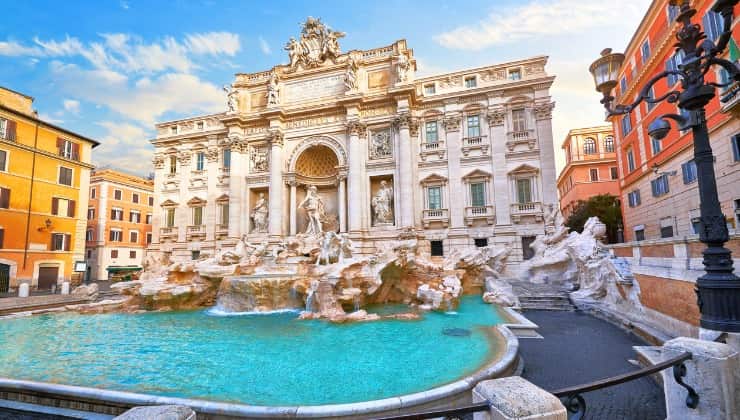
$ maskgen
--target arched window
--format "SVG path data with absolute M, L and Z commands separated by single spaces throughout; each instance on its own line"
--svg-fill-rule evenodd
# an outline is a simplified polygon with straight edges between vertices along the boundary
M 604 148 L 605 152 L 614 152 L 614 140 L 613 136 L 606 136 L 604 140 Z
M 592 138 L 586 138 L 584 142 L 583 148 L 584 154 L 588 155 L 589 154 L 595 154 L 596 152 L 596 143 L 594 139 Z

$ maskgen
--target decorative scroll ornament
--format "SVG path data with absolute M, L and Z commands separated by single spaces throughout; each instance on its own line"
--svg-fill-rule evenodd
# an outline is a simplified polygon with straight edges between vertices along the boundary
M 288 53 L 290 62 L 289 65 L 292 72 L 300 67 L 305 68 L 313 68 L 318 66 L 328 59 L 330 59 L 334 62 L 341 53 L 338 39 L 345 36 L 344 32 L 335 31 L 321 22 L 321 18 L 317 19 L 309 16 L 302 25 L 302 29 L 300 40 L 291 37 L 284 48 Z
M 554 103 L 544 103 L 535 105 L 534 110 L 535 117 L 537 120 L 548 119 L 552 119 L 552 111 L 555 105 Z
M 419 122 L 417 118 L 412 118 L 409 120 L 409 124 L 410 136 L 413 137 L 417 137 L 419 133 L 419 126 L 420 126 Z
M 163 156 L 159 154 L 155 154 L 153 158 L 153 165 L 155 169 L 160 169 L 164 168 L 164 158 Z
M 505 110 L 501 109 L 494 109 L 488 113 L 487 118 L 490 126 L 503 126 L 506 114 Z
M 362 137 L 365 135 L 366 128 L 365 124 L 358 120 L 354 119 L 355 120 L 349 120 L 346 124 L 348 135 L 352 136 L 354 135 Z
M 284 142 L 284 135 L 281 131 L 277 130 L 271 130 L 268 134 L 267 138 L 271 145 L 283 146 Z
M 218 161 L 219 151 L 218 149 L 214 147 L 215 148 L 211 148 L 206 151 L 206 158 L 208 162 L 214 162 Z
M 407 112 L 402 112 L 397 115 L 393 120 L 393 124 L 400 129 L 408 129 L 411 122 L 411 117 L 409 113 Z
M 177 160 L 179 161 L 181 165 L 190 165 L 191 155 L 190 153 L 185 151 L 181 151 L 177 156 Z
M 457 131 L 460 129 L 461 117 L 458 115 L 450 115 L 444 117 L 443 122 L 446 131 L 450 132 L 451 131 Z

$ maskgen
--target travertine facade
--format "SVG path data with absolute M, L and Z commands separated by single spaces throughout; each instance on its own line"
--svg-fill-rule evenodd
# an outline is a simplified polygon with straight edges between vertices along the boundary
M 232 244 L 245 233 L 250 241 L 278 242 L 313 230 L 317 218 L 325 230 L 348 232 L 360 252 L 371 252 L 379 242 L 415 234 L 431 254 L 445 254 L 454 247 L 500 243 L 514 248 L 510 261 L 522 260 L 522 246 L 544 233 L 542 204 L 557 203 L 551 122 L 552 101 L 548 91 L 555 77 L 545 73 L 546 56 L 416 79 L 416 59 L 404 40 L 378 49 L 340 53 L 338 39 L 345 34 L 331 30 L 318 20 L 308 18 L 299 41 L 293 39 L 285 46 L 291 62 L 260 73 L 238 74 L 232 86 L 226 86 L 225 113 L 157 124 L 155 171 L 154 249 L 172 252 L 173 259 L 194 258 Z

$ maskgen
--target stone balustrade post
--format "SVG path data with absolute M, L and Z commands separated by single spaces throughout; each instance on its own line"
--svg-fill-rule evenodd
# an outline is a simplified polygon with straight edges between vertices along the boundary
M 558 398 L 533 384 L 518 376 L 482 381 L 472 391 L 473 402 L 477 403 L 487 401 L 490 405 L 490 410 L 486 412 L 479 412 L 474 414 L 474 420 L 522 420 L 526 419 L 549 420 L 568 420 L 567 410 Z

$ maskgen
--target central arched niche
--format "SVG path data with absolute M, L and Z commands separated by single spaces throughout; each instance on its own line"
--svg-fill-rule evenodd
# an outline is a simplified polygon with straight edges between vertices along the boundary
M 326 217 L 323 221 L 323 231 L 338 231 L 339 226 L 338 213 L 339 208 L 337 179 L 339 162 L 337 155 L 332 148 L 320 144 L 309 147 L 300 153 L 295 163 L 295 171 L 296 179 L 300 185 L 296 192 L 296 205 L 300 204 L 306 196 L 306 186 L 315 185 L 321 198 L 324 202 Z M 298 233 L 305 232 L 307 225 L 306 212 L 299 207 L 296 211 L 297 215 L 296 225 Z

